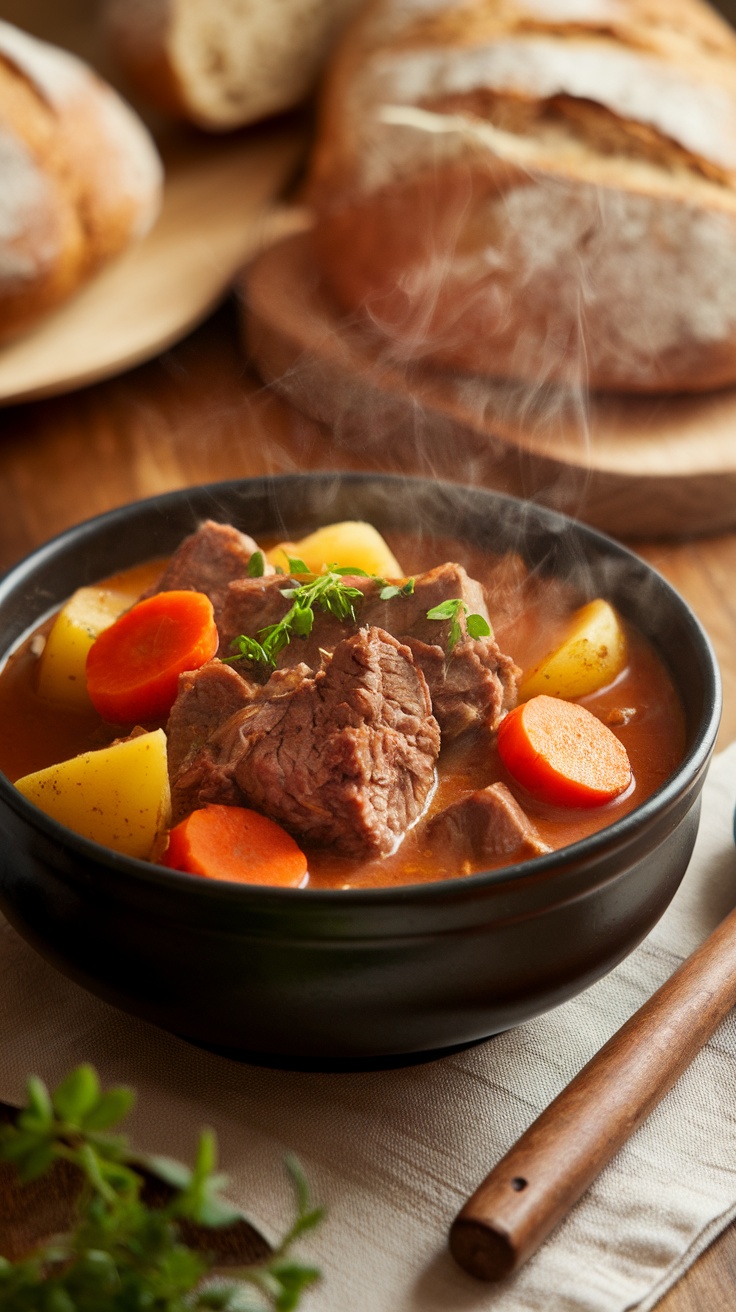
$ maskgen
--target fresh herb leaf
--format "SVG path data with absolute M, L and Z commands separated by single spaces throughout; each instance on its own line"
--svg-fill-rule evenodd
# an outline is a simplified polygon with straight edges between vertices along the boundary
M 263 552 L 257 549 L 250 557 L 247 567 L 247 577 L 263 577 L 265 570 L 265 564 Z
M 308 575 L 312 573 L 301 558 L 288 556 L 285 552 L 287 558 L 289 573 L 297 575 Z
M 324 1212 L 311 1204 L 308 1186 L 299 1164 L 292 1157 L 286 1161 L 296 1192 L 296 1216 L 268 1261 L 240 1272 L 238 1282 L 202 1285 L 215 1260 L 185 1243 L 179 1226 L 182 1221 L 209 1229 L 233 1223 L 242 1215 L 220 1195 L 226 1179 L 216 1171 L 216 1140 L 211 1130 L 202 1132 L 193 1169 L 167 1158 L 134 1154 L 124 1138 L 105 1131 L 129 1110 L 134 1094 L 123 1088 L 101 1091 L 95 1069 L 86 1065 L 71 1072 L 51 1097 L 40 1079 L 29 1080 L 26 1104 L 13 1124 L 0 1130 L 0 1158 L 14 1163 L 24 1179 L 36 1178 L 61 1158 L 81 1170 L 84 1179 L 74 1231 L 55 1238 L 28 1257 L 15 1262 L 0 1258 L 0 1305 L 4 1312 L 127 1312 L 145 1308 L 153 1312 L 204 1312 L 205 1308 L 222 1312 L 294 1312 L 304 1291 L 321 1273 L 291 1256 L 294 1241 L 320 1221 Z M 144 1171 L 162 1179 L 171 1189 L 170 1201 L 154 1209 L 143 1200 Z M 257 1291 L 255 1304 L 247 1288 Z
M 458 614 L 467 612 L 467 604 L 458 598 L 446 600 L 427 611 L 426 618 L 433 620 L 440 620 L 453 619 L 457 618 Z
M 466 619 L 466 625 L 469 635 L 473 638 L 487 637 L 492 636 L 492 630 L 487 620 L 479 614 L 469 614 Z
M 244 635 L 240 635 L 232 641 L 231 646 L 237 652 L 232 656 L 222 658 L 223 663 L 230 663 L 243 659 L 266 664 L 270 663 L 270 658 L 262 644 L 255 639 Z
M 99 1081 L 96 1073 L 90 1065 L 80 1065 L 68 1075 L 51 1096 L 53 1107 L 59 1117 L 77 1126 L 81 1125 L 85 1115 L 98 1103 L 100 1095 Z
M 484 617 L 478 614 L 470 614 L 468 604 L 460 598 L 453 598 L 445 601 L 427 611 L 426 618 L 439 621 L 450 621 L 447 645 L 449 654 L 451 654 L 463 635 L 460 617 L 465 615 L 467 632 L 474 638 L 491 635 L 491 629 Z
M 381 600 L 389 600 L 397 596 L 407 596 L 413 594 L 415 587 L 415 580 L 412 576 L 402 584 L 398 583 L 389 584 L 383 579 L 375 579 L 377 584 L 383 585 L 378 593 Z
M 37 1128 L 42 1131 L 51 1128 L 53 1121 L 53 1107 L 49 1093 L 43 1082 L 36 1077 L 30 1077 L 27 1086 L 28 1107 L 21 1115 L 19 1119 L 25 1128 L 33 1129 Z
M 84 1116 L 83 1125 L 86 1132 L 95 1131 L 105 1131 L 121 1121 L 131 1109 L 134 1101 L 134 1095 L 131 1089 L 118 1087 L 101 1094 L 95 1106 Z

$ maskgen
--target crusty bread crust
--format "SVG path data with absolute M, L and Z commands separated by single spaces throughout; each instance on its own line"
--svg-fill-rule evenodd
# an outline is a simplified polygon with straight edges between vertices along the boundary
M 316 257 L 342 306 L 368 316 L 384 334 L 390 355 L 402 358 L 424 355 L 457 368 L 542 383 L 550 380 L 631 391 L 703 390 L 736 382 L 736 33 L 698 0 L 472 0 L 450 6 L 433 0 L 375 0 L 347 33 L 325 89 L 309 191 L 319 219 L 313 240 Z
M 102 265 L 146 232 L 153 222 L 160 206 L 161 166 L 152 141 L 130 108 L 79 60 L 0 21 L 0 172 L 4 181 L 0 193 L 0 340 L 19 334 L 81 286 Z

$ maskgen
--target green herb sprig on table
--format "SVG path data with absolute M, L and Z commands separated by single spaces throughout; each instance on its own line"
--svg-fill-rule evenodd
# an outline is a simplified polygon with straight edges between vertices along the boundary
M 0 1131 L 0 1159 L 14 1163 L 22 1181 L 29 1182 L 46 1173 L 60 1159 L 79 1169 L 83 1181 L 74 1231 L 55 1237 L 30 1256 L 13 1263 L 0 1257 L 0 1306 L 4 1312 L 204 1312 L 204 1308 L 228 1312 L 294 1312 L 305 1289 L 319 1278 L 320 1271 L 290 1256 L 294 1241 L 321 1221 L 324 1209 L 312 1207 L 302 1170 L 292 1157 L 286 1162 L 295 1187 L 297 1208 L 294 1222 L 267 1262 L 237 1270 L 237 1283 L 211 1278 L 215 1258 L 184 1241 L 180 1223 L 194 1223 L 205 1230 L 229 1226 L 242 1217 L 220 1194 L 226 1178 L 216 1172 L 216 1142 L 212 1131 L 202 1132 L 193 1169 L 171 1159 L 134 1153 L 124 1136 L 110 1132 L 131 1108 L 135 1095 L 128 1088 L 101 1089 L 95 1069 L 86 1065 L 76 1068 L 52 1094 L 35 1076 L 28 1081 L 27 1102 L 14 1123 Z M 147 1175 L 156 1177 L 170 1187 L 170 1200 L 158 1208 L 149 1205 L 142 1197 Z

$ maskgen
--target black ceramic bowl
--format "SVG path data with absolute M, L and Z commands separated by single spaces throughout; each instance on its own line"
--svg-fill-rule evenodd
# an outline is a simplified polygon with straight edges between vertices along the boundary
M 257 537 L 266 533 L 294 539 L 322 523 L 362 517 L 385 531 L 421 524 L 426 536 L 450 534 L 491 549 L 520 549 L 535 568 L 573 578 L 588 595 L 605 595 L 654 642 L 673 675 L 687 714 L 687 750 L 681 765 L 654 796 L 610 827 L 561 851 L 503 870 L 424 885 L 368 890 L 304 891 L 245 886 L 201 879 L 125 858 L 73 834 L 42 814 L 0 776 L 0 901 L 18 931 L 57 968 L 111 1003 L 202 1044 L 280 1062 L 359 1062 L 426 1053 L 470 1042 L 520 1023 L 576 994 L 615 966 L 645 935 L 669 903 L 687 866 L 697 829 L 701 788 L 716 736 L 720 707 L 719 675 L 711 646 L 692 613 L 671 587 L 645 563 L 598 533 L 555 513 L 484 490 L 375 476 L 319 474 L 221 484 L 164 495 L 108 513 L 62 534 L 14 568 L 0 584 L 0 652 L 6 652 L 75 588 L 147 558 L 169 553 L 203 516 L 233 521 Z

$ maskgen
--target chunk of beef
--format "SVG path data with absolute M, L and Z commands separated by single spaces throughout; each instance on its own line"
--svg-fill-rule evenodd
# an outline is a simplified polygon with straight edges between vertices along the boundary
M 484 862 L 510 858 L 520 861 L 551 851 L 550 847 L 542 840 L 533 824 L 504 783 L 496 783 L 473 793 L 448 807 L 433 818 L 427 829 L 427 838 L 467 870 Z
M 465 603 L 470 614 L 478 614 L 490 621 L 481 584 L 468 576 L 463 566 L 449 562 L 417 576 L 413 594 L 382 602 L 379 597 L 368 597 L 361 617 L 363 621 L 383 625 L 410 648 L 428 683 L 434 712 L 446 740 L 457 737 L 468 728 L 481 725 L 495 731 L 504 712 L 515 705 L 518 682 L 521 672 L 510 657 L 502 653 L 493 637 L 474 639 L 468 635 L 465 612 L 457 615 L 463 636 L 449 653 L 451 620 L 430 620 L 426 613 L 446 600 L 457 598 Z
M 327 666 L 289 698 L 269 701 L 236 717 L 241 747 L 234 775 L 243 793 L 255 807 L 308 840 L 354 856 L 386 854 L 392 850 L 408 828 L 422 813 L 433 789 L 440 737 L 423 674 L 414 664 L 410 652 L 387 633 L 372 627 L 338 643 Z
M 254 690 L 253 686 L 230 666 L 214 659 L 195 671 L 184 673 L 179 678 L 177 698 L 171 710 L 166 728 L 168 744 L 168 761 L 170 778 L 175 781 L 187 764 L 196 757 L 210 737 L 228 718 L 251 701 Z
M 389 853 L 412 823 L 422 814 L 433 788 L 440 737 L 423 674 L 415 665 L 410 652 L 387 633 L 374 628 L 360 631 L 338 643 L 324 667 L 313 677 L 303 665 L 275 674 L 247 707 L 236 713 L 211 738 L 190 771 L 198 769 L 205 801 L 219 781 L 223 800 L 230 800 L 233 783 L 239 788 L 241 803 L 251 805 L 304 839 L 356 857 Z
M 363 596 L 355 602 L 357 625 L 379 627 L 412 649 L 415 663 L 420 666 L 428 683 L 434 713 L 447 740 L 476 724 L 495 730 L 504 711 L 514 706 L 520 671 L 511 658 L 501 652 L 493 637 L 473 639 L 468 636 L 464 613 L 458 616 L 463 637 L 449 654 L 450 621 L 427 620 L 427 612 L 443 601 L 459 597 L 472 612 L 488 618 L 481 585 L 470 578 L 460 565 L 448 563 L 416 577 L 414 593 L 381 600 L 381 584 L 369 578 L 349 578 L 350 585 L 359 588 Z M 292 602 L 281 594 L 284 587 L 293 586 L 295 581 L 278 576 L 266 579 L 244 579 L 231 583 L 223 603 L 220 624 L 222 651 L 229 650 L 232 640 L 241 633 L 256 637 L 258 630 L 282 620 Z M 322 652 L 333 650 L 351 628 L 318 610 L 312 632 L 306 639 L 294 639 L 278 658 L 281 666 L 303 661 L 316 671 L 322 663 Z
M 307 666 L 298 666 L 286 671 L 275 671 L 265 688 L 240 677 L 232 667 L 215 660 L 195 671 L 180 676 L 178 694 L 167 723 L 169 772 L 172 804 L 172 823 L 176 824 L 193 810 L 210 802 L 235 805 L 243 805 L 243 797 L 233 777 L 232 763 L 227 749 L 218 742 L 216 734 L 236 713 L 257 702 L 286 695 L 312 675 Z
M 233 580 L 246 577 L 250 558 L 259 548 L 253 539 L 230 525 L 208 520 L 195 532 L 184 539 L 173 555 L 152 593 L 171 590 L 193 590 L 205 593 L 212 600 L 216 620 L 228 587 Z M 265 562 L 266 573 L 273 574 L 273 567 Z
M 426 643 L 409 635 L 404 640 L 424 674 L 428 684 L 434 712 L 446 741 L 455 738 L 468 729 L 479 726 L 495 731 L 505 711 L 514 707 L 520 671 L 512 658 L 502 652 L 493 638 L 473 639 L 467 636 L 458 643 L 449 657 L 441 646 Z
M 479 582 L 470 578 L 464 568 L 457 563 L 447 562 L 414 577 L 414 592 L 384 601 L 380 598 L 380 587 L 368 591 L 361 613 L 361 622 L 385 628 L 398 636 L 400 630 L 403 642 L 408 635 L 431 645 L 437 645 L 447 652 L 451 621 L 427 619 L 427 612 L 447 600 L 457 598 L 466 604 L 470 613 L 478 613 L 490 623 L 482 586 Z M 465 616 L 461 614 L 457 617 L 465 634 Z
M 218 617 L 218 627 L 220 634 L 220 652 L 223 657 L 232 654 L 234 641 L 240 634 L 256 638 L 259 631 L 283 619 L 293 602 L 284 596 L 283 589 L 296 586 L 298 580 L 286 576 L 273 574 L 269 576 L 234 580 L 225 591 Z M 321 659 L 317 643 L 301 639 L 289 645 L 279 660 L 282 667 L 305 662 L 315 669 L 320 667 Z M 269 672 L 253 664 L 247 666 L 248 677 L 259 678 L 268 677 Z M 339 637 L 346 636 L 346 629 L 342 625 Z

